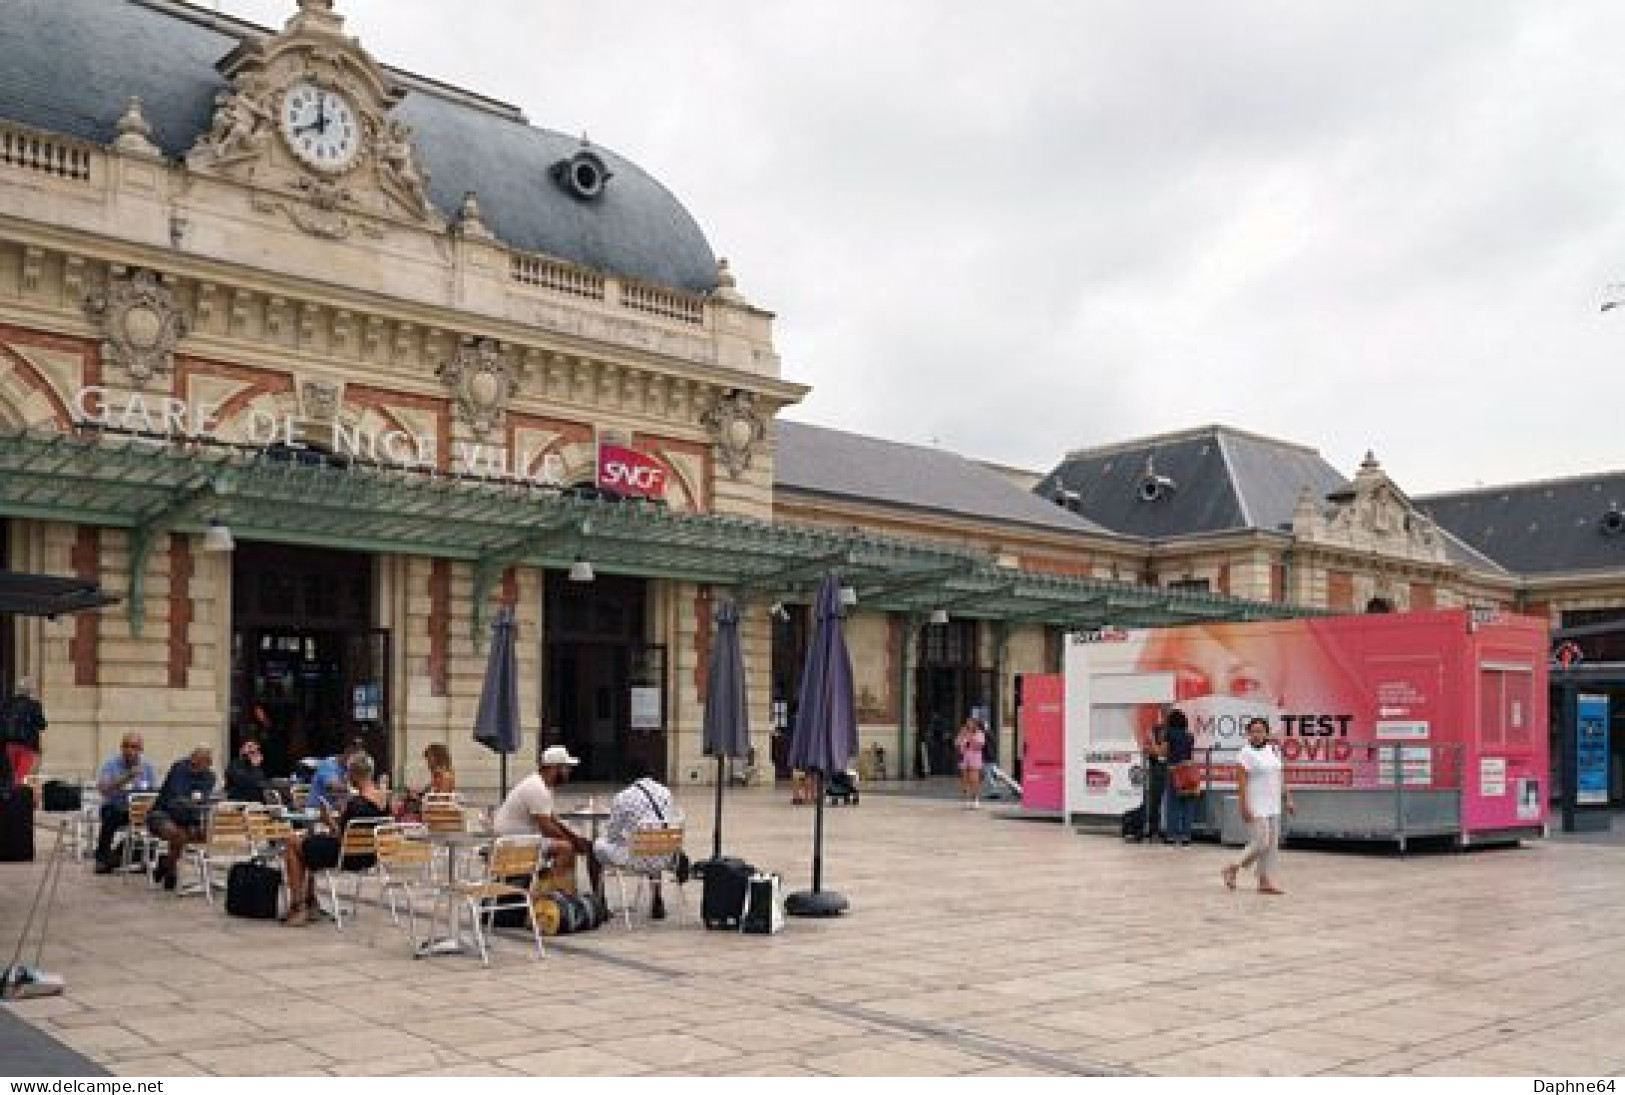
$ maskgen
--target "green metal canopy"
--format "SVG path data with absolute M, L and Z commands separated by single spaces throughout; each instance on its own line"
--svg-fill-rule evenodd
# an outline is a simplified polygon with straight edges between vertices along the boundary
M 958 616 L 1084 628 L 1283 618 L 1317 613 L 1303 608 L 1021 571 L 1000 566 L 988 556 L 864 533 L 775 523 L 740 517 L 678 513 L 651 502 L 588 497 L 522 480 L 451 475 L 332 457 L 312 450 L 261 449 L 163 437 L 15 429 L 0 433 L 0 514 L 130 530 L 131 539 L 130 615 L 137 631 L 143 616 L 145 563 L 164 532 L 203 532 L 212 521 L 226 524 L 235 538 L 468 561 L 475 566 L 475 634 L 479 637 L 488 595 L 510 565 L 565 568 L 578 557 L 598 571 L 733 587 L 740 596 L 806 597 L 823 572 L 838 570 L 868 609 L 917 614 L 942 608 Z

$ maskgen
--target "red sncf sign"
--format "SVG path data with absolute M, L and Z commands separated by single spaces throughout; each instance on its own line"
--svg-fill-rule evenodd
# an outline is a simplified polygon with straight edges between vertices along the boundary
M 667 470 L 657 459 L 624 446 L 602 444 L 599 448 L 597 482 L 598 488 L 626 496 L 635 496 L 655 499 L 662 498 L 665 492 Z

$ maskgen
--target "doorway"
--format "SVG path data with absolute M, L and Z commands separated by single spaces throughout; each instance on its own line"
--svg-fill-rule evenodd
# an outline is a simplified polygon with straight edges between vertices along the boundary
M 545 581 L 545 663 L 543 689 L 546 707 L 545 727 L 539 747 L 561 743 L 582 761 L 571 777 L 579 781 L 625 783 L 633 770 L 645 768 L 665 782 L 668 762 L 665 723 L 665 647 L 644 643 L 647 587 L 644 579 L 602 575 L 590 582 L 573 582 L 562 572 L 548 572 Z
M 953 742 L 964 720 L 974 714 L 982 719 L 986 732 L 985 762 L 996 763 L 998 738 L 993 717 L 996 677 L 995 671 L 977 667 L 977 628 L 975 620 L 953 620 L 945 624 L 923 626 L 919 637 L 920 663 L 915 671 L 915 718 L 919 733 L 913 765 L 917 777 L 955 775 L 959 766 Z
M 372 626 L 373 559 L 368 555 L 283 545 L 240 543 L 233 557 L 232 693 L 230 715 L 230 756 L 234 757 L 243 739 L 253 736 L 262 742 L 266 774 L 278 776 L 292 773 L 302 759 L 333 755 L 351 738 L 361 738 L 381 773 L 392 770 L 388 701 L 389 635 Z

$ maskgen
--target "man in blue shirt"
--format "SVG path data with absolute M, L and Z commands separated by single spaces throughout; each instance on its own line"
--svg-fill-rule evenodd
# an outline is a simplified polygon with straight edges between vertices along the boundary
M 95 854 L 97 874 L 109 874 L 115 867 L 112 845 L 115 834 L 129 825 L 129 795 L 131 791 L 149 791 L 157 785 L 153 767 L 142 758 L 143 740 L 139 733 L 126 733 L 121 740 L 119 753 L 105 762 L 98 771 L 96 785 L 101 798 L 99 834 Z
M 365 752 L 364 743 L 359 739 L 353 739 L 341 753 L 325 758 L 318 764 L 312 777 L 307 809 L 315 812 L 324 804 L 336 814 L 342 811 L 347 796 L 348 780 L 348 766 L 353 757 Z
M 148 820 L 148 829 L 168 844 L 168 853 L 159 860 L 156 878 L 168 891 L 176 888 L 176 870 L 188 842 L 204 840 L 204 825 L 208 801 L 215 785 L 215 774 L 212 770 L 212 747 L 200 743 L 188 756 L 176 761 L 168 771 Z

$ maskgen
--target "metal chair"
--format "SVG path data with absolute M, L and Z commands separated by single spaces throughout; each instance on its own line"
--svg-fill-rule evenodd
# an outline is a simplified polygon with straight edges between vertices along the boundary
M 486 936 L 494 913 L 507 909 L 524 909 L 534 940 L 537 959 L 545 957 L 543 940 L 536 918 L 531 895 L 542 860 L 546 840 L 539 834 L 498 837 L 491 846 L 483 878 L 450 884 L 447 888 L 448 905 L 452 905 L 451 928 L 455 936 L 461 908 L 466 907 L 470 914 L 483 965 L 490 965 Z M 452 903 L 461 900 L 461 906 Z
M 619 888 L 622 915 L 628 931 L 632 929 L 632 907 L 641 902 L 646 891 L 652 893 L 652 884 L 672 874 L 680 921 L 686 911 L 683 886 L 676 884 L 675 872 L 678 858 L 683 849 L 685 832 L 682 824 L 644 825 L 629 832 L 627 865 L 604 863 L 605 872 L 613 872 Z M 629 903 L 625 882 L 629 874 L 638 880 L 636 895 Z
M 230 802 L 221 802 L 210 809 L 204 841 L 188 846 L 187 853 L 197 870 L 199 888 L 211 906 L 214 902 L 214 890 L 225 886 L 224 878 L 217 882 L 214 878 L 215 868 L 227 868 L 238 862 L 246 862 L 256 857 L 249 819 L 251 804 Z
M 147 818 L 158 797 L 157 792 L 135 792 L 128 795 L 129 822 L 126 828 L 120 869 L 123 877 L 127 881 L 134 868 L 136 856 L 140 855 L 140 871 L 149 878 L 160 854 L 164 851 L 165 844 L 147 829 Z
M 351 900 L 351 918 L 358 914 L 362 889 L 366 878 L 377 875 L 376 859 L 377 849 L 375 835 L 378 827 L 388 822 L 388 818 L 353 818 L 346 824 L 340 837 L 338 862 L 334 867 L 321 869 L 320 878 L 326 881 L 331 904 L 330 912 L 338 930 L 343 931 L 344 913 L 338 889 L 338 875 L 347 874 L 355 878 Z M 355 857 L 372 857 L 374 864 L 358 869 L 345 869 L 344 862 Z
M 418 942 L 415 898 L 420 891 L 437 899 L 444 894 L 444 885 L 435 878 L 435 848 L 427 841 L 425 828 L 417 823 L 391 823 L 378 824 L 374 832 L 379 875 L 383 894 L 388 902 L 392 919 L 398 926 L 400 922 L 396 904 L 397 893 L 404 898 L 408 920 L 408 932 L 414 944 Z

